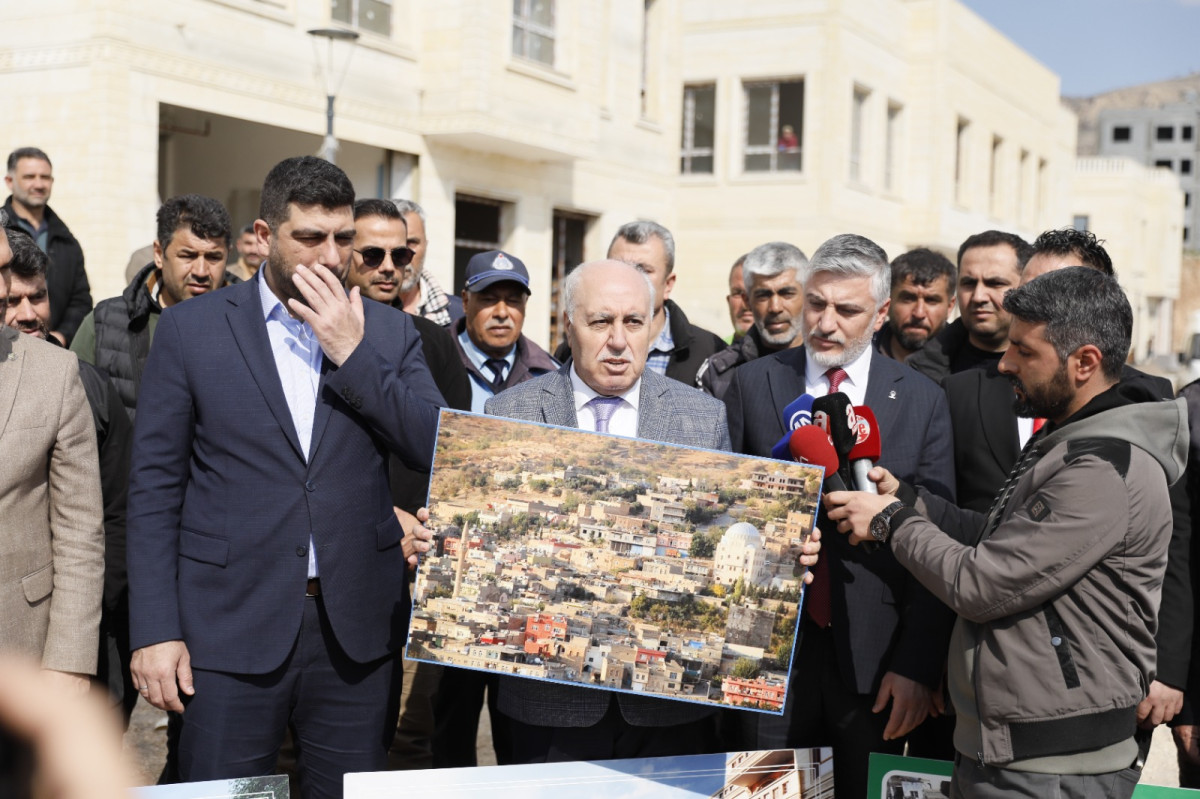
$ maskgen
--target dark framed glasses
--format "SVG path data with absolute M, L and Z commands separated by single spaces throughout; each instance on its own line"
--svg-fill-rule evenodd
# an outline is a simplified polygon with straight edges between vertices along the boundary
M 383 262 L 389 251 L 381 247 L 371 246 L 354 250 L 362 256 L 364 265 L 371 268 L 379 267 Z M 408 266 L 413 259 L 414 251 L 407 247 L 397 247 L 390 250 L 390 254 L 393 265 L 398 268 Z

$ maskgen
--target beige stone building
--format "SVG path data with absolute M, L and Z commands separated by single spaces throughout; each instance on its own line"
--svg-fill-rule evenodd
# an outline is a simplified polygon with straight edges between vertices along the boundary
M 893 255 L 918 244 L 951 252 L 970 233 L 995 226 L 1030 236 L 1091 210 L 1072 200 L 1076 121 L 1059 103 L 1059 79 L 955 0 L 764 0 L 752 3 L 683 0 L 46 0 L 7 7 L 0 35 L 0 89 L 8 101 L 2 148 L 39 145 L 53 157 L 57 177 L 52 204 L 82 241 L 96 299 L 119 293 L 129 253 L 153 239 L 155 210 L 162 198 L 193 190 L 225 201 L 239 227 L 255 218 L 261 179 L 279 158 L 319 151 L 326 123 L 326 91 L 336 92 L 337 158 L 363 196 L 415 198 L 429 212 L 429 270 L 449 289 L 473 252 L 498 246 L 522 257 L 534 278 L 525 332 L 544 345 L 554 340 L 554 288 L 570 265 L 602 255 L 616 227 L 634 218 L 655 218 L 676 232 L 680 275 L 674 295 L 696 323 L 726 334 L 725 275 L 734 257 L 771 238 L 792 241 L 810 253 L 828 235 L 851 230 L 872 237 Z M 310 36 L 310 28 L 351 29 L 360 35 L 353 46 Z M 1127 238 L 1115 228 L 1105 232 L 1110 242 Z

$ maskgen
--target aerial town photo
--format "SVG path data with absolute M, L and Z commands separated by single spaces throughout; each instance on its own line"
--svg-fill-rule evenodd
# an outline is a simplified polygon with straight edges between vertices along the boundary
M 451 666 L 781 714 L 801 600 L 802 568 L 797 566 L 798 548 L 812 532 L 824 473 L 818 467 L 444 410 L 441 415 L 429 500 L 430 522 L 437 544 L 418 565 L 407 657 Z

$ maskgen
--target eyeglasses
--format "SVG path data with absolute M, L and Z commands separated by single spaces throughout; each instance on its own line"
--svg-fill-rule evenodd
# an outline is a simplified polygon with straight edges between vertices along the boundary
M 389 251 L 381 247 L 371 246 L 355 251 L 361 255 L 365 266 L 375 268 L 381 265 Z M 397 247 L 390 250 L 390 256 L 394 267 L 404 267 L 410 264 L 414 255 L 414 251 L 407 247 Z

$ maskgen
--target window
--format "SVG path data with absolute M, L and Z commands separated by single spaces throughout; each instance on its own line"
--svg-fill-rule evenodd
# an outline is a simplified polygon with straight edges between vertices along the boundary
M 683 123 L 681 149 L 681 174 L 712 174 L 714 165 L 715 119 L 715 85 L 688 86 L 684 87 L 683 108 Z
M 897 103 L 889 103 L 887 114 L 884 173 L 884 188 L 892 192 L 896 187 L 896 169 L 899 141 L 902 106 Z
M 1115 126 L 1112 131 L 1112 142 L 1127 142 L 1131 140 L 1131 126 Z
M 1180 137 L 1182 141 L 1192 141 L 1193 135 L 1193 126 L 1189 125 L 1185 125 L 1181 127 L 1181 135 Z
M 1190 208 L 1191 192 L 1185 192 L 1184 197 L 1184 208 Z
M 493 200 L 463 195 L 457 195 L 455 203 L 455 270 L 454 293 L 460 294 L 464 286 L 467 263 L 473 255 L 483 252 L 500 249 L 502 203 Z
M 561 314 L 564 309 L 560 305 L 560 289 L 568 273 L 584 261 L 584 242 L 589 225 L 593 218 L 572 212 L 556 210 L 553 215 L 552 266 L 552 278 L 550 308 L 550 342 L 556 342 L 562 337 L 561 324 Z
M 1181 159 L 1179 167 L 1179 171 L 1181 175 L 1190 175 L 1192 172 L 1192 159 Z
M 1016 204 L 1015 215 L 1018 222 L 1023 221 L 1025 210 L 1025 197 L 1027 178 L 1027 169 L 1029 161 L 1029 150 L 1022 149 L 1019 156 L 1016 191 Z
M 744 84 L 745 100 L 745 127 L 744 170 L 748 172 L 775 171 L 798 171 L 802 168 L 801 138 L 803 134 L 804 83 L 801 79 L 796 81 L 758 82 Z
M 392 5 L 391 0 L 331 0 L 331 19 L 358 28 L 385 36 L 391 36 L 391 21 Z
M 1183 239 L 1184 243 L 1189 242 L 1190 238 L 1190 227 L 1185 226 L 1183 229 Z
M 954 173 L 955 189 L 955 200 L 961 205 L 965 205 L 966 198 L 965 183 L 965 177 L 967 158 L 968 137 L 970 122 L 959 116 L 956 127 L 956 145 Z
M 1174 137 L 1174 130 L 1173 126 L 1156 126 L 1156 141 L 1173 141 Z
M 1089 223 L 1089 216 L 1085 215 L 1074 215 L 1072 223 L 1072 228 L 1078 231 L 1087 231 Z
M 1158 168 L 1164 168 L 1168 169 L 1168 170 L 1172 168 L 1172 163 L 1170 159 L 1160 159 L 1155 161 L 1154 165 Z
M 514 55 L 552 66 L 555 60 L 554 0 L 513 0 L 513 19 L 512 50 Z
M 862 182 L 862 171 L 861 164 L 863 129 L 866 106 L 871 92 L 867 89 L 856 86 L 853 91 L 850 142 L 849 176 L 851 181 Z

